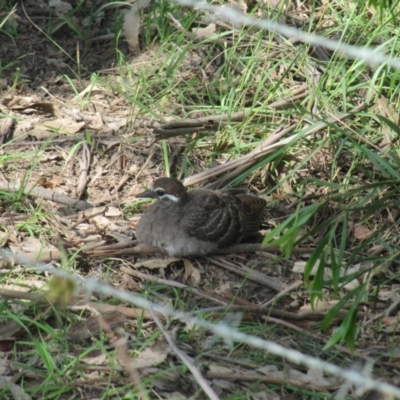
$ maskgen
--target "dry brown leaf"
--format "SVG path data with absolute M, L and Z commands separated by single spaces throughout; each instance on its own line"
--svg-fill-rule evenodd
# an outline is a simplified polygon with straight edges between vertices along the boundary
M 139 36 L 140 20 L 140 16 L 137 9 L 133 5 L 130 10 L 126 12 L 124 17 L 123 32 L 128 44 L 131 51 L 135 51 L 139 46 Z
M 232 4 L 240 10 L 243 14 L 247 14 L 247 10 L 248 6 L 245 0 L 231 0 Z
M 122 212 L 119 208 L 111 206 L 108 206 L 105 211 L 105 216 L 108 217 L 117 217 L 122 216 L 123 213 Z
M 200 272 L 194 267 L 190 260 L 186 259 L 183 259 L 185 271 L 184 273 L 184 277 L 185 281 L 190 281 L 193 286 L 199 286 L 201 278 Z
M 88 356 L 80 358 L 80 362 L 81 362 L 87 365 L 96 365 L 98 366 L 103 365 L 107 365 L 109 361 L 108 360 L 108 355 L 105 353 L 101 353 L 92 357 Z
M 55 104 L 47 102 L 33 102 L 33 103 L 25 106 L 19 107 L 13 107 L 12 110 L 22 112 L 26 114 L 38 114 L 49 115 L 53 116 L 57 118 L 61 118 L 61 114 L 58 108 Z
M 45 129 L 54 131 L 55 130 L 60 132 L 61 133 L 70 133 L 70 134 L 79 132 L 81 129 L 85 127 L 85 122 L 75 122 L 74 120 L 67 118 L 61 118 L 56 120 L 50 121 L 48 121 L 38 126 L 39 128 L 41 127 Z
M 232 373 L 235 371 L 231 368 L 229 368 L 216 363 L 212 363 L 208 365 L 208 369 L 210 372 L 217 373 L 225 374 L 228 373 Z
M 399 332 L 400 328 L 400 318 L 399 316 L 395 316 L 393 317 L 387 317 L 383 318 L 381 327 L 381 331 L 386 333 L 390 333 Z
M 339 302 L 335 300 L 316 300 L 314 304 L 312 305 L 308 303 L 309 304 L 305 304 L 298 310 L 303 311 L 312 311 L 320 313 L 329 311 L 331 309 Z
M 192 30 L 194 34 L 200 37 L 204 37 L 209 38 L 216 34 L 216 24 L 214 23 L 210 23 L 207 27 L 203 28 L 199 28 L 195 29 Z
M 307 376 L 309 376 L 312 380 L 313 381 L 318 381 L 322 379 L 323 377 L 323 371 L 318 367 L 310 367 L 307 372 Z
M 354 237 L 357 239 L 362 241 L 367 239 L 368 238 L 372 235 L 372 231 L 363 224 L 358 224 L 360 225 L 357 225 L 352 229 Z
M 297 273 L 302 274 L 304 273 L 307 262 L 303 261 L 296 261 L 293 266 L 292 271 L 293 273 Z M 317 260 L 317 261 L 314 265 L 310 273 L 310 276 L 314 276 L 317 272 L 319 267 L 319 260 Z M 324 271 L 324 279 L 329 279 L 332 277 L 331 272 L 329 269 L 325 268 Z
M 108 331 L 113 327 L 121 324 L 126 318 L 124 314 L 114 310 L 110 310 L 98 315 L 91 317 L 86 320 L 79 321 L 72 324 L 67 334 L 67 338 L 73 340 L 81 340 L 95 336 L 99 336 L 103 331 Z
M 19 254 L 23 253 L 25 255 L 29 258 L 36 259 L 41 257 L 41 256 L 45 257 L 47 255 L 55 254 L 59 251 L 57 248 L 49 243 L 42 243 L 38 238 L 28 237 L 21 243 L 17 245 L 10 244 L 9 246 L 11 250 L 14 254 Z
M 151 347 L 148 347 L 141 352 L 136 358 L 132 359 L 133 367 L 138 369 L 142 368 L 146 368 L 155 366 L 165 361 L 169 353 L 169 346 L 163 342 L 159 341 L 154 343 Z
M 23 241 L 21 250 L 24 252 L 29 253 L 34 253 L 36 254 L 43 250 L 43 244 L 39 239 L 32 237 L 28 237 Z
M 390 290 L 387 290 L 383 289 L 379 291 L 378 296 L 379 300 L 383 301 L 387 301 L 391 300 L 392 301 L 396 301 L 399 295 L 399 286 L 394 284 Z
M 111 121 L 107 122 L 107 126 L 115 132 L 117 132 L 122 128 L 126 126 L 128 122 L 128 118 L 126 117 L 116 117 Z M 137 136 L 137 131 L 136 134 Z
M 286 195 L 290 195 L 294 193 L 293 189 L 289 182 L 286 180 L 284 180 L 281 185 L 281 193 L 284 193 Z
M 262 5 L 267 8 L 274 9 L 283 7 L 282 6 L 282 2 L 279 0 L 261 0 Z M 286 7 L 285 8 L 286 10 Z
M 131 51 L 135 51 L 139 46 L 139 36 L 140 22 L 141 22 L 139 13 L 140 9 L 147 7 L 150 3 L 150 0 L 137 0 L 125 14 L 124 17 L 123 32 L 125 36 Z
M 94 309 L 102 313 L 103 314 L 107 312 L 117 312 L 125 315 L 130 318 L 141 318 L 148 319 L 152 318 L 149 312 L 145 310 L 137 308 L 126 307 L 122 306 L 116 306 L 103 303 L 89 302 L 89 306 Z M 164 320 L 164 317 L 160 314 L 156 313 L 160 319 Z
M 180 259 L 171 257 L 169 258 L 160 258 L 141 261 L 135 264 L 134 263 L 134 268 L 143 267 L 150 269 L 165 269 L 169 265 L 174 262 L 180 261 Z
M 96 226 L 97 228 L 104 229 L 108 227 L 111 223 L 111 221 L 106 217 L 102 215 L 96 215 L 98 216 L 94 216 L 91 220 Z
M 44 177 L 40 179 L 39 184 L 41 186 L 48 189 L 53 189 L 58 186 L 63 182 L 63 180 L 59 178 L 55 178 L 49 181 L 46 177 Z
M 127 290 L 131 292 L 139 292 L 140 288 L 140 284 L 139 283 L 135 281 L 133 277 L 127 274 L 123 274 L 121 275 L 122 283 L 121 288 L 125 290 Z
M 400 122 L 400 118 L 399 114 L 395 108 L 383 97 L 379 97 L 374 108 L 375 108 L 375 113 L 379 115 L 383 115 L 387 117 L 395 123 L 397 124 Z

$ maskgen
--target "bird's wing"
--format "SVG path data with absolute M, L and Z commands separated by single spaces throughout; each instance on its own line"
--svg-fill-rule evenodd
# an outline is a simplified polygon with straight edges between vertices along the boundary
M 241 194 L 235 196 L 237 206 L 239 211 L 240 221 L 244 239 L 258 234 L 260 227 L 262 218 L 267 202 L 262 198 L 256 196 Z
M 267 204 L 266 200 L 262 198 L 256 196 L 244 194 L 239 194 L 234 197 L 239 201 L 239 208 L 240 206 L 242 212 L 246 214 L 254 214 L 258 216 L 261 215 L 265 208 Z
M 225 247 L 240 242 L 243 235 L 240 213 L 233 196 L 220 196 L 209 191 L 202 196 L 197 193 L 195 200 L 185 210 L 182 216 L 181 223 L 182 228 L 190 235 L 204 241 L 217 243 L 219 247 Z

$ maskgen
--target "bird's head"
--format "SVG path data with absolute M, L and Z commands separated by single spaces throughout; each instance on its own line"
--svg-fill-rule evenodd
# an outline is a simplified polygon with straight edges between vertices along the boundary
M 136 195 L 137 198 L 153 198 L 164 201 L 168 201 L 172 202 L 177 203 L 186 197 L 187 193 L 186 189 L 180 180 L 173 178 L 162 177 L 157 179 L 152 183 L 151 188 L 147 190 Z

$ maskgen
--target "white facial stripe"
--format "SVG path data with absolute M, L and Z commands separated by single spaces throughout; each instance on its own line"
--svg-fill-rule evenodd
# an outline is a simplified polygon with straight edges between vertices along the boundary
M 173 195 L 169 194 L 165 194 L 161 196 L 160 195 L 160 199 L 168 198 L 168 199 L 172 201 L 177 202 L 179 201 L 179 198 Z

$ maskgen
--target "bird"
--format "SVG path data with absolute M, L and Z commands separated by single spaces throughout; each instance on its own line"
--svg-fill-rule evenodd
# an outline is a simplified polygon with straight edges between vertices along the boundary
M 171 257 L 204 256 L 222 248 L 228 247 L 259 236 L 262 215 L 267 203 L 264 199 L 250 194 L 247 189 L 232 189 L 212 190 L 204 188 L 195 189 L 188 192 L 182 182 L 176 178 L 162 177 L 153 181 L 151 188 L 135 195 L 139 198 L 153 198 L 157 200 L 143 212 L 136 229 L 136 237 L 139 242 L 160 248 Z

